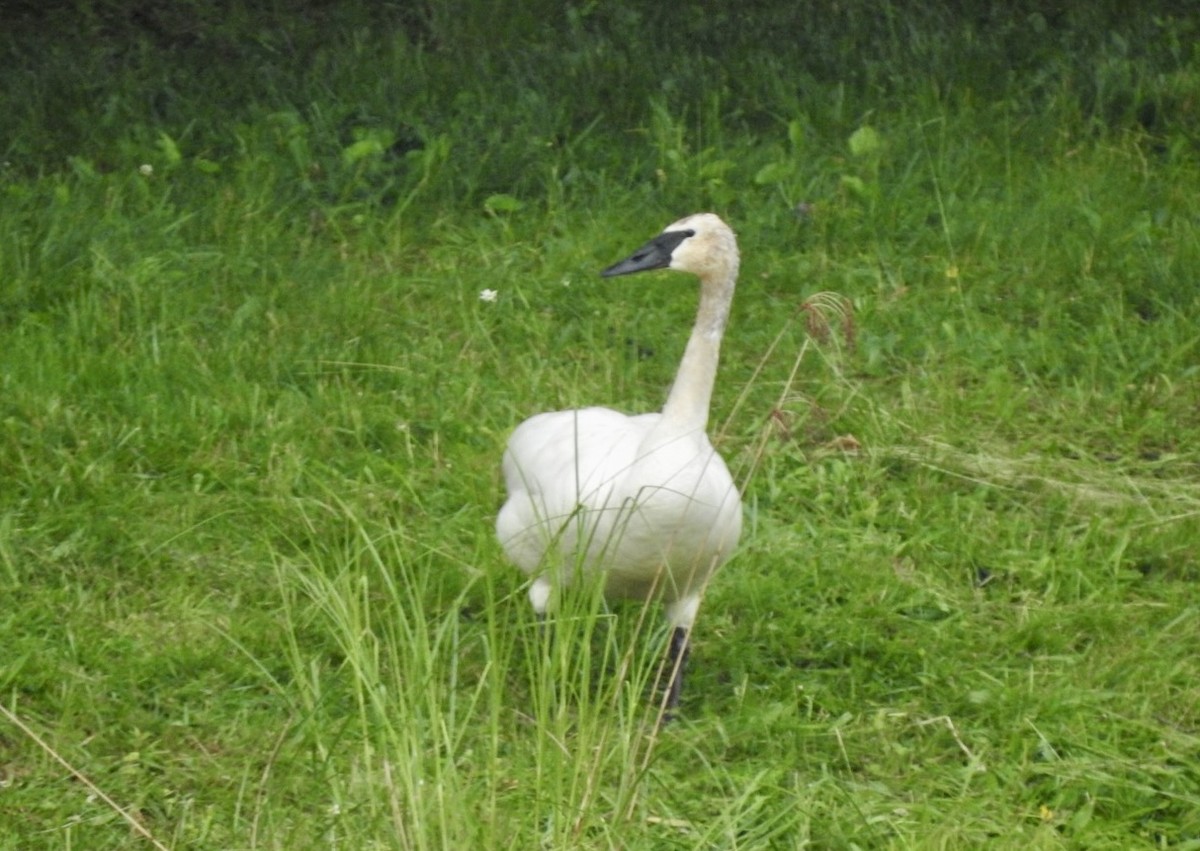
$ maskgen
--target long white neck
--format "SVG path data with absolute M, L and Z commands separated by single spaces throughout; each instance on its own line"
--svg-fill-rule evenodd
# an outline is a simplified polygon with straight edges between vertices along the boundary
M 706 428 L 714 385 L 718 367 L 721 340 L 728 320 L 738 272 L 736 255 L 727 267 L 713 270 L 710 274 L 701 277 L 700 301 L 696 320 L 673 384 L 662 412 L 664 426 L 681 432 L 702 431 Z

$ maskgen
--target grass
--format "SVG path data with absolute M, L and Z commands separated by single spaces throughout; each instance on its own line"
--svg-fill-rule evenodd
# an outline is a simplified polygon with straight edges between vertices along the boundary
M 1194 19 L 1090 9 L 911 15 L 885 4 L 757 8 L 743 21 L 626 6 L 496 8 L 484 43 L 478 16 L 431 3 L 419 15 L 384 5 L 217 11 L 204 3 L 142 7 L 139 18 L 97 1 L 51 36 L 31 9 L 3 39 L 7 136 L 0 140 L 0 587 L 0 847 L 13 848 L 1137 848 L 1200 848 L 1200 695 L 1197 690 L 1197 278 L 1200 268 Z M 682 720 L 656 732 L 652 692 L 666 638 L 656 611 L 574 595 L 550 631 L 540 630 L 492 534 L 504 437 L 530 412 L 589 403 L 651 411 L 672 378 L 695 306 L 692 286 L 668 277 L 601 283 L 595 273 L 677 216 L 715 208 L 739 230 L 745 260 L 715 400 L 713 432 L 746 492 L 743 550 L 712 584 L 697 630 Z M 526 50 L 478 49 L 518 33 Z

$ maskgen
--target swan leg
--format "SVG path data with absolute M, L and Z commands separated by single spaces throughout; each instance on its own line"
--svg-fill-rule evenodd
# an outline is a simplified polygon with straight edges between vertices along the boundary
M 530 602 L 539 621 L 544 621 L 550 603 L 552 592 L 552 586 L 549 580 L 543 576 L 533 580 L 528 592 Z
M 663 721 L 669 721 L 674 717 L 678 708 L 683 687 L 684 671 L 689 653 L 689 641 L 691 628 L 698 613 L 701 597 L 697 594 L 691 594 L 667 604 L 666 613 L 668 621 L 673 626 L 667 657 L 668 680 L 664 708 Z
M 689 653 L 689 637 L 690 631 L 687 627 L 677 626 L 673 629 L 668 650 L 667 663 L 669 678 L 668 682 L 663 720 L 668 721 L 674 717 L 679 704 L 683 685 L 684 671 Z

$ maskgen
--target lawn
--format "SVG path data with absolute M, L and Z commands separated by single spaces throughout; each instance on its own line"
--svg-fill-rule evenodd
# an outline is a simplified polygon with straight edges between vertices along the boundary
M 866 2 L 764 3 L 718 12 L 701 5 L 494 3 L 223 5 L 95 2 L 15 9 L 0 38 L 0 795 L 0 849 L 355 849 L 1200 848 L 1200 19 L 1164 1 L 1130 15 L 1117 3 L 912 10 Z M 681 215 L 717 211 L 737 230 L 744 259 L 710 419 L 712 436 L 744 491 L 745 530 L 738 555 L 712 580 L 696 630 L 681 717 L 658 728 L 654 685 L 668 636 L 656 606 L 609 604 L 581 588 L 544 629 L 493 535 L 505 437 L 535 412 L 603 403 L 630 412 L 658 410 L 678 364 L 697 303 L 694 283 L 667 273 L 601 280 L 598 273 Z

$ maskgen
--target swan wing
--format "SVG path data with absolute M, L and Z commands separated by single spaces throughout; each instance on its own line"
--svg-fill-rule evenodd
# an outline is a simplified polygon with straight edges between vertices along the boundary
M 637 457 L 638 448 L 659 418 L 658 414 L 630 416 L 600 406 L 586 409 L 541 413 L 524 421 L 511 435 L 502 463 L 508 498 L 497 519 L 497 534 L 509 557 L 525 572 L 532 573 L 539 569 L 548 548 L 557 540 L 562 551 L 577 545 L 577 535 L 569 528 L 571 519 L 585 517 L 608 508 L 622 479 Z

